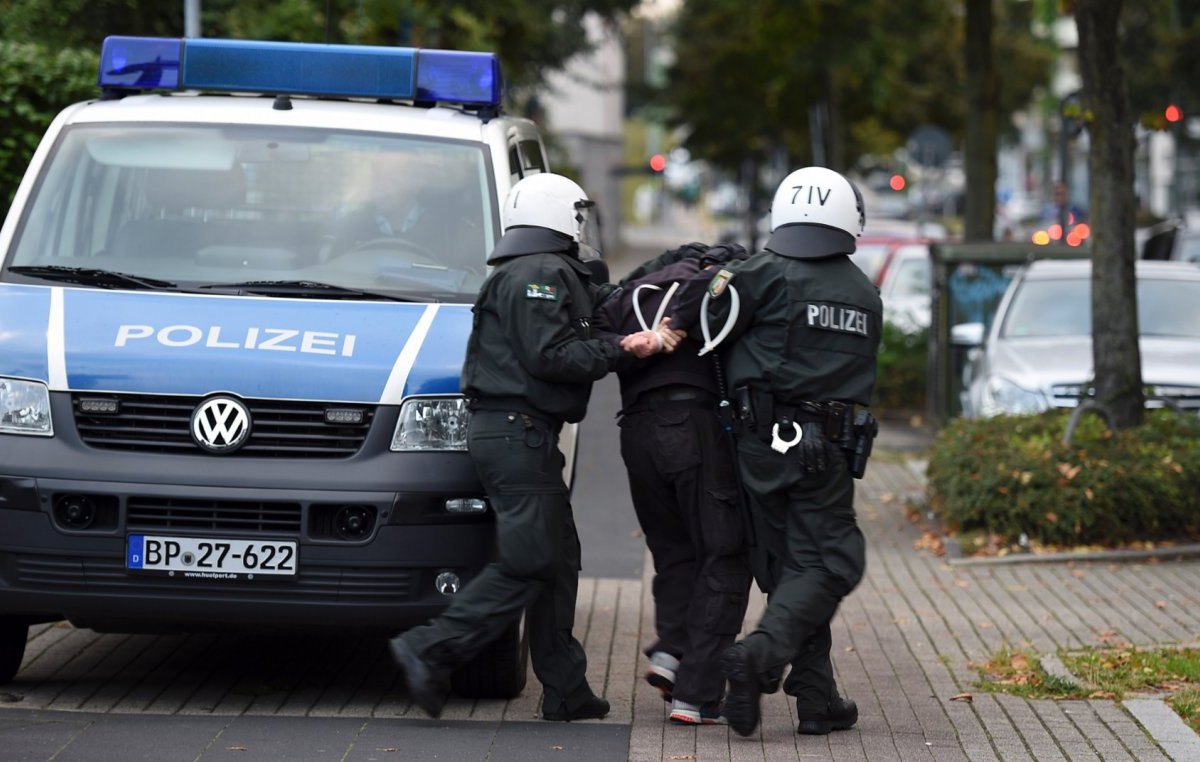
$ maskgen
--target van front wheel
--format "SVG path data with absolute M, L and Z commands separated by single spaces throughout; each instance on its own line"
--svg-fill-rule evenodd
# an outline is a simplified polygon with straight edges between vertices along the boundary
M 472 660 L 453 673 L 451 679 L 452 688 L 457 695 L 467 698 L 508 699 L 520 694 L 526 684 L 529 646 L 523 619 L 509 628 Z

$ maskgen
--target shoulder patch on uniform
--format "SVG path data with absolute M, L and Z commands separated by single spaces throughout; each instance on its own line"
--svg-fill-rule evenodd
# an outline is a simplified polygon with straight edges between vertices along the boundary
M 558 297 L 557 287 L 552 285 L 545 284 L 529 283 L 526 287 L 525 298 L 557 301 Z
M 862 310 L 838 304 L 820 303 L 808 303 L 806 307 L 807 325 L 811 328 L 865 336 L 869 336 L 868 321 L 868 313 Z
M 734 277 L 734 273 L 725 269 L 721 269 L 712 279 L 708 287 L 708 292 L 711 297 L 716 298 L 720 296 L 726 288 L 730 280 Z

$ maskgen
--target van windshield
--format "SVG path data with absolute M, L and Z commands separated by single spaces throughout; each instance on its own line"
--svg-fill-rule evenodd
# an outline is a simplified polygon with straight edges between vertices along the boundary
M 442 300 L 469 299 L 484 281 L 486 256 L 494 246 L 499 224 L 487 158 L 481 145 L 428 138 L 255 126 L 122 124 L 75 126 L 64 133 L 47 164 L 19 229 L 9 266 L 91 268 L 192 286 L 263 281 L 310 281 L 350 289 Z

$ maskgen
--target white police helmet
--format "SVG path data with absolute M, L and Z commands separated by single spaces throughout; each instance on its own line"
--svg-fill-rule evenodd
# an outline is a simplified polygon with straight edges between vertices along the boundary
M 797 258 L 818 258 L 841 254 L 852 254 L 856 248 L 856 238 L 862 234 L 865 218 L 863 199 L 857 187 L 843 175 L 827 168 L 814 166 L 795 170 L 785 178 L 776 191 L 771 208 L 771 235 L 765 247 L 782 255 Z
M 579 185 L 566 177 L 549 173 L 542 173 L 529 176 L 517 182 L 507 194 L 502 213 L 503 228 L 507 231 L 515 227 L 541 227 L 567 235 L 574 241 L 580 241 L 582 227 L 587 217 L 587 211 L 593 204 Z

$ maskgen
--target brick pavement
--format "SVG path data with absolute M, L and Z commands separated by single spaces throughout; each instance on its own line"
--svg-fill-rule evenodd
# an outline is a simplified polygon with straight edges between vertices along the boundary
M 629 726 L 629 760 L 652 762 L 672 760 L 1170 760 L 1124 706 L 1110 700 L 1033 701 L 978 692 L 971 664 L 1007 645 L 1044 653 L 1090 645 L 1200 642 L 1200 562 L 953 566 L 913 547 L 920 531 L 904 517 L 904 498 L 920 490 L 920 480 L 911 463 L 885 453 L 874 461 L 857 494 L 860 520 L 869 542 L 868 571 L 861 586 L 845 602 L 834 624 L 834 662 L 843 692 L 858 702 L 861 720 L 855 729 L 818 738 L 794 734 L 794 708 L 781 693 L 764 699 L 764 725 L 748 740 L 720 727 L 690 728 L 666 724 L 666 704 L 641 679 L 641 644 L 651 641 L 652 621 L 648 579 L 583 579 L 576 628 L 590 656 L 589 680 L 613 702 L 613 713 L 600 724 Z M 16 682 L 0 690 L 0 707 L 128 716 L 419 719 L 401 691 L 396 672 L 379 641 L 309 638 L 298 640 L 201 635 L 152 636 L 102 635 L 64 625 L 34 627 L 24 667 Z M 443 718 L 445 722 L 518 723 L 536 718 L 539 698 L 532 674 L 529 688 L 512 702 L 452 700 Z M 760 614 L 764 597 L 755 594 L 746 627 Z M 950 700 L 964 691 L 974 694 L 971 702 Z
M 1043 652 L 1127 642 L 1143 646 L 1200 641 L 1200 562 L 1190 561 L 1153 563 L 1053 564 L 955 567 L 913 546 L 920 533 L 905 517 L 904 498 L 920 492 L 921 480 L 909 463 L 885 456 L 874 461 L 856 496 L 861 523 L 869 543 L 868 571 L 862 584 L 844 603 L 834 624 L 834 661 L 842 691 L 857 701 L 861 715 L 857 729 L 824 737 L 805 737 L 794 734 L 794 708 L 781 694 L 764 698 L 764 725 L 751 739 L 743 739 L 722 728 L 681 728 L 663 724 L 663 707 L 653 688 L 636 684 L 630 760 L 681 760 L 1165 760 L 1170 759 L 1122 705 L 1109 700 L 1039 701 L 983 693 L 972 687 L 978 674 L 970 667 L 1005 646 Z M 747 619 L 748 629 L 761 610 L 764 596 L 756 595 Z M 950 700 L 960 693 L 972 693 L 972 702 Z

